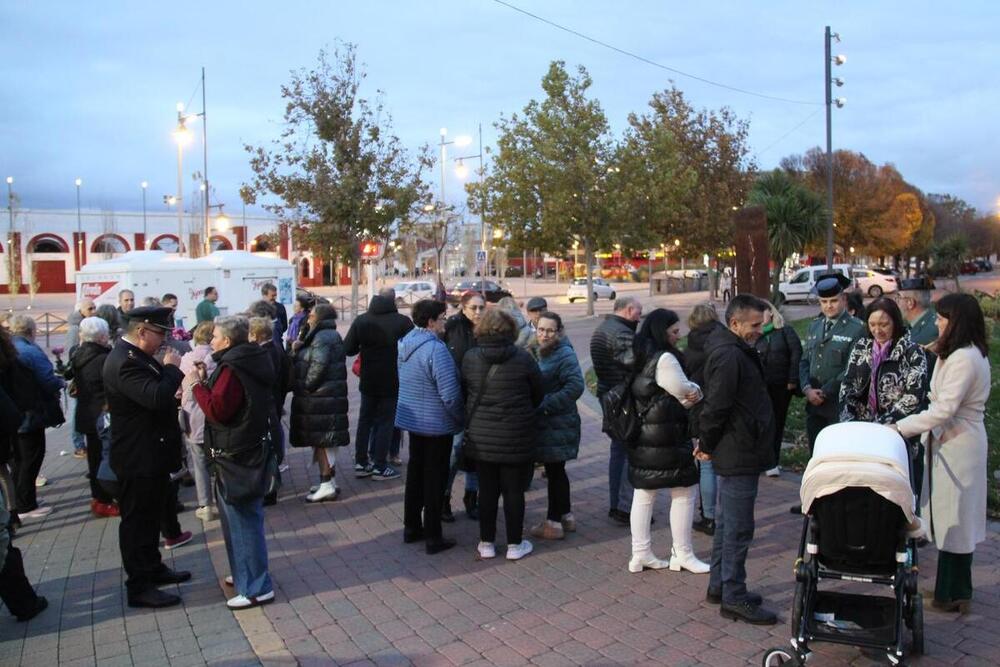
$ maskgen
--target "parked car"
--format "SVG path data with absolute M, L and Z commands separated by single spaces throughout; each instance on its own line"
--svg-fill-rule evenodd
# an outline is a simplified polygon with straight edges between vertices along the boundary
M 578 299 L 587 300 L 587 278 L 576 278 L 569 286 L 567 292 L 567 297 L 570 303 L 574 303 Z M 593 299 L 606 298 L 613 301 L 616 297 L 616 293 L 614 289 L 605 279 L 595 277 L 593 280 Z
M 873 298 L 877 298 L 881 296 L 885 293 L 890 293 L 898 290 L 898 282 L 894 275 L 882 273 L 873 269 L 861 268 L 855 268 L 851 270 L 851 277 L 855 279 L 858 287 L 862 292 Z
M 498 303 L 502 298 L 513 295 L 496 282 L 487 280 L 488 281 L 462 281 L 451 288 L 446 295 L 446 302 L 455 306 L 459 303 L 462 294 L 467 291 L 473 291 L 484 293 L 487 303 Z
M 401 282 L 394 285 L 395 297 L 395 301 L 397 308 L 404 307 L 409 307 L 418 301 L 424 299 L 434 299 L 435 291 L 434 283 L 427 281 L 412 281 L 410 282 Z
M 977 266 L 981 272 L 989 272 L 993 271 L 993 264 L 987 259 L 978 259 L 973 261 Z
M 979 266 L 973 261 L 967 261 L 962 264 L 960 270 L 960 274 L 965 275 L 973 275 L 977 274 L 980 270 Z
M 516 266 L 509 266 L 505 271 L 504 275 L 509 278 L 516 277 L 523 277 L 523 268 Z
M 817 279 L 829 271 L 825 265 L 802 268 L 795 272 L 789 280 L 778 284 L 781 302 L 796 301 L 811 301 L 815 299 L 814 290 Z M 852 266 L 848 264 L 834 264 L 832 269 L 850 278 Z M 858 282 L 854 280 L 855 288 Z
M 890 267 L 878 266 L 871 267 L 867 269 L 883 275 L 891 276 L 897 278 L 900 276 L 899 272 L 894 269 Z

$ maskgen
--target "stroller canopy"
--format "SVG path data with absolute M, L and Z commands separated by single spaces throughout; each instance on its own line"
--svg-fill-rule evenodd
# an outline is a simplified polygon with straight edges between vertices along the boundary
M 847 422 L 828 426 L 819 433 L 812 456 L 802 479 L 800 494 L 803 513 L 808 513 L 814 500 L 837 492 L 848 487 L 867 487 L 889 501 L 899 506 L 910 523 L 915 521 L 915 498 L 910 484 L 908 451 L 905 442 L 897 432 L 883 425 L 866 422 Z

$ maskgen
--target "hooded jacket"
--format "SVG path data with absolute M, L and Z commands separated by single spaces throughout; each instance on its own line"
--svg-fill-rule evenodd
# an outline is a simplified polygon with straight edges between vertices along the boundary
M 261 444 L 268 435 L 272 435 L 277 427 L 277 415 L 274 403 L 273 386 L 276 381 L 276 374 L 269 354 L 265 348 L 253 343 L 242 343 L 212 355 L 217 364 L 208 382 L 211 388 L 226 370 L 234 374 L 242 390 L 242 402 L 233 417 L 224 423 L 215 422 L 205 416 L 205 450 L 218 450 L 248 462 L 263 460 L 259 455 Z
M 399 313 L 393 300 L 382 296 L 375 296 L 371 301 L 368 311 L 358 316 L 351 326 L 344 340 L 345 354 L 350 357 L 361 353 L 360 390 L 363 394 L 380 397 L 394 397 L 398 395 L 399 385 L 396 360 L 397 344 L 413 327 L 412 321 L 406 316 Z
M 537 437 L 536 409 L 542 402 L 544 395 L 539 367 L 529 353 L 514 346 L 512 342 L 502 338 L 483 337 L 478 340 L 479 345 L 466 355 L 462 365 L 462 381 L 466 396 L 466 427 L 464 444 L 466 455 L 477 461 L 501 464 L 523 464 L 533 461 Z M 487 379 L 491 366 L 497 367 L 493 375 Z
M 96 342 L 85 342 L 78 347 L 71 359 L 74 380 L 77 391 L 74 425 L 77 432 L 87 434 L 97 434 L 97 419 L 107 406 L 102 373 L 104 363 L 111 349 Z
M 703 399 L 699 419 L 700 449 L 712 456 L 714 473 L 724 476 L 755 475 L 776 465 L 773 443 L 774 423 L 773 409 L 767 392 L 763 370 L 757 351 L 727 328 L 719 328 L 710 335 L 706 346 L 707 358 L 704 369 Z
M 343 343 L 333 320 L 323 320 L 310 330 L 302 346 L 296 354 L 294 365 L 295 377 L 291 407 L 289 443 L 298 447 L 337 447 L 349 444 L 347 369 Z
M 44 351 L 36 344 L 21 336 L 15 335 L 12 340 L 18 354 L 18 361 L 31 373 L 38 391 L 36 404 L 27 409 L 19 433 L 27 433 L 58 425 L 54 423 L 46 423 L 48 416 L 54 412 L 54 406 L 58 406 L 61 389 L 64 385 L 63 379 L 55 375 L 53 365 Z
M 539 350 L 538 364 L 542 377 L 544 397 L 537 411 L 538 434 L 534 460 L 542 463 L 567 461 L 577 458 L 581 436 L 581 422 L 576 403 L 584 391 L 584 382 L 577 355 L 567 339 L 563 338 L 548 352 Z
M 398 344 L 397 366 L 400 386 L 396 409 L 395 426 L 409 432 L 428 436 L 451 435 L 463 430 L 464 408 L 459 372 L 445 344 L 432 332 L 422 328 L 413 328 Z

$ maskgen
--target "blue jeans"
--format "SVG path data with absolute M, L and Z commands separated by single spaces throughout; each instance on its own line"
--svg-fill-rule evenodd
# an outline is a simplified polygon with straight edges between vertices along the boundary
M 370 395 L 362 393 L 355 444 L 355 459 L 357 464 L 365 465 L 370 462 L 380 469 L 386 465 L 393 436 L 397 398 L 393 396 L 386 397 Z
M 610 510 L 618 509 L 625 512 L 630 512 L 633 488 L 628 478 L 627 446 L 623 443 L 612 439 L 610 448 L 609 465 L 609 492 Z
M 699 461 L 701 508 L 702 516 L 706 519 L 714 519 L 716 514 L 717 482 L 717 477 L 714 472 L 713 466 L 711 461 Z
M 716 515 L 716 524 L 713 544 L 709 588 L 712 592 L 721 590 L 723 604 L 737 604 L 745 601 L 747 592 L 745 562 L 754 532 L 754 508 L 758 490 L 759 475 L 718 476 L 719 500 Z
M 76 430 L 75 417 L 76 398 L 70 396 L 67 400 L 67 420 L 71 435 L 71 439 L 75 452 L 84 449 L 87 445 L 84 433 Z
M 459 470 L 458 466 L 461 453 L 464 435 L 464 431 L 453 436 L 451 461 L 447 484 L 445 491 L 445 496 L 450 497 L 455 478 Z M 465 492 L 478 492 L 479 484 L 478 472 L 465 472 Z
M 217 488 L 217 501 L 227 554 L 236 592 L 249 598 L 260 596 L 273 590 L 272 584 L 268 571 L 268 558 L 264 530 L 264 516 L 261 498 L 237 504 L 230 504 L 225 501 L 220 490 Z

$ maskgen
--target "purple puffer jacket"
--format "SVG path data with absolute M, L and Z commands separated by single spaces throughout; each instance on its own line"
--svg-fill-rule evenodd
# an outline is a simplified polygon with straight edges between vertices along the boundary
M 185 379 L 181 389 L 181 407 L 187 415 L 190 426 L 190 433 L 184 436 L 191 442 L 200 443 L 204 441 L 204 432 L 205 416 L 194 397 L 193 392 L 193 383 Z M 195 362 L 201 361 L 205 363 L 207 373 L 210 377 L 217 363 L 212 359 L 212 347 L 208 344 L 195 345 L 192 350 L 184 354 L 181 360 L 180 369 L 186 376 L 195 368 Z

